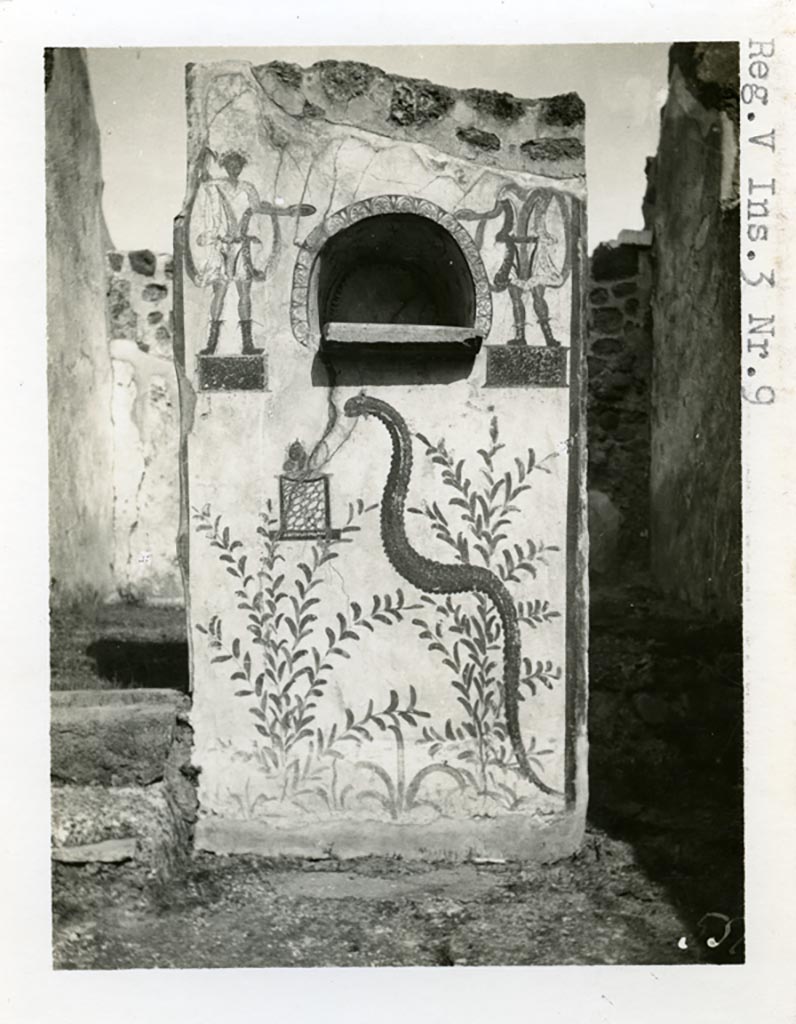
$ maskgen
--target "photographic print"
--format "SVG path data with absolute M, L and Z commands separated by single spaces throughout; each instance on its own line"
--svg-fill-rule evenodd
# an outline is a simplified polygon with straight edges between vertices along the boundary
M 741 261 L 752 275 L 771 211 L 762 185 L 741 246 L 747 189 L 738 158 L 748 115 L 741 94 L 739 43 L 707 40 L 669 43 L 362 48 L 49 48 L 43 53 L 46 128 L 53 966 L 60 969 L 742 964 L 745 958 L 741 466 Z M 762 316 L 750 328 L 761 346 L 770 327 Z

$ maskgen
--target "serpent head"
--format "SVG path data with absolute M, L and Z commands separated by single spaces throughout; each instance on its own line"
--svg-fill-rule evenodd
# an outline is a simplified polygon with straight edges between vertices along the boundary
M 362 416 L 374 416 L 386 425 L 396 427 L 406 433 L 406 426 L 403 419 L 391 405 L 380 399 L 361 393 L 348 399 L 344 406 L 344 413 L 349 417 Z
M 348 399 L 345 403 L 344 410 L 345 416 L 354 417 L 362 415 L 367 415 L 370 410 L 368 407 L 371 401 L 366 394 L 361 393 Z
M 344 413 L 349 417 L 374 415 L 386 421 L 400 420 L 400 416 L 392 406 L 380 399 L 372 397 L 361 391 L 361 393 L 348 399 L 344 406 Z

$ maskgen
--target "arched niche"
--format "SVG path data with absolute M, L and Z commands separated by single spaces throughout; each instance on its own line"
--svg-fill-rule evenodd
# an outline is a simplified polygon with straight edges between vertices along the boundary
M 357 202 L 331 215 L 306 238 L 295 264 L 291 302 L 291 324 L 296 339 L 305 346 L 319 346 L 322 340 L 334 344 L 347 341 L 366 346 L 402 343 L 414 349 L 432 344 L 441 357 L 446 346 L 452 352 L 465 341 L 477 350 L 490 329 L 492 310 L 488 278 L 476 246 L 463 225 L 438 205 L 416 197 L 387 195 Z
M 474 322 L 475 294 L 471 273 L 463 254 L 451 235 L 436 222 L 416 214 L 390 213 L 365 218 L 338 232 L 325 243 L 319 254 L 318 283 L 318 317 L 322 325 L 330 322 L 472 327 Z

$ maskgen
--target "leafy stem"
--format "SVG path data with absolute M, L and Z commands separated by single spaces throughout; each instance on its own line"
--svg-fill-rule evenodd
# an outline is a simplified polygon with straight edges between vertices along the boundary
M 412 725 L 429 714 L 417 708 L 415 688 L 410 688 L 409 704 L 400 707 L 397 693 L 391 690 L 390 703 L 377 713 L 372 702 L 359 720 L 347 709 L 345 725 L 324 736 L 315 719 L 337 663 L 351 658 L 351 649 L 366 633 L 401 622 L 406 613 L 421 606 L 407 602 L 403 591 L 372 595 L 366 606 L 351 600 L 343 612 L 323 608 L 327 625 L 321 625 L 321 608 L 329 603 L 326 595 L 327 569 L 339 555 L 339 545 L 347 543 L 360 528 L 358 519 L 377 507 L 360 501 L 349 504 L 348 516 L 338 536 L 322 537 L 311 544 L 301 559 L 288 560 L 271 503 L 267 504 L 256 532 L 261 541 L 260 564 L 256 579 L 248 570 L 248 558 L 241 541 L 233 539 L 221 516 L 214 516 L 209 505 L 194 511 L 195 527 L 219 553 L 219 560 L 236 582 L 237 608 L 246 613 L 246 636 L 225 640 L 221 618 L 214 614 L 207 626 L 196 626 L 206 636 L 214 664 L 230 662 L 230 678 L 240 684 L 234 695 L 252 699 L 249 711 L 255 719 L 254 728 L 262 738 L 258 756 L 261 770 L 281 777 L 283 799 L 299 791 L 302 785 L 328 769 L 338 744 L 370 737 L 373 729 Z M 253 667 L 252 650 L 260 649 L 259 672 Z
M 432 465 L 436 468 L 448 498 L 407 511 L 424 516 L 434 537 L 455 551 L 459 563 L 477 558 L 506 584 L 537 578 L 538 568 L 559 547 L 527 539 L 521 543 L 511 539 L 535 473 L 550 473 L 544 459 L 538 462 L 533 448 L 523 457 L 506 460 L 497 417 L 490 420 L 488 443 L 477 451 L 477 469 L 470 473 L 465 459 L 456 459 L 443 440 L 433 442 L 420 433 L 416 435 Z M 472 763 L 474 774 L 466 775 L 482 794 L 495 793 L 494 768 L 518 772 L 518 765 L 507 756 L 503 681 L 499 671 L 502 627 L 495 609 L 486 596 L 478 593 L 472 613 L 466 615 L 460 601 L 423 595 L 424 614 L 411 620 L 429 651 L 434 652 L 451 674 L 450 683 L 463 714 L 458 722 L 448 719 L 441 730 L 425 725 L 421 734 L 431 756 L 452 757 L 460 764 Z M 552 662 L 524 659 L 520 698 L 537 693 L 540 687 L 551 688 L 562 673 Z M 518 621 L 535 630 L 560 616 L 547 599 L 536 598 L 516 602 Z

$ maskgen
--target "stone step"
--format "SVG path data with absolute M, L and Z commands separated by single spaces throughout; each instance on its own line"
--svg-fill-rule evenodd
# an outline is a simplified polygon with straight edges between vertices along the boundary
M 178 712 L 187 713 L 188 699 L 177 691 L 157 689 L 130 690 L 55 691 L 51 695 L 51 780 L 57 784 L 120 786 L 148 785 L 163 778 Z
M 111 839 L 100 842 L 61 847 L 53 847 L 52 852 L 52 860 L 60 863 L 73 864 L 102 863 L 123 863 L 136 858 L 139 844 L 137 839 L 133 838 L 125 839 Z
M 88 707 L 96 705 L 152 705 L 156 706 L 167 705 L 177 711 L 187 706 L 186 698 L 178 690 L 163 688 L 111 688 L 100 690 L 87 688 L 82 690 L 56 691 L 51 693 L 51 707 Z
M 158 871 L 167 870 L 184 843 L 179 823 L 164 783 L 157 783 L 147 787 L 58 786 L 53 788 L 51 796 L 51 859 L 57 863 L 77 865 L 92 863 L 123 863 L 131 860 Z

